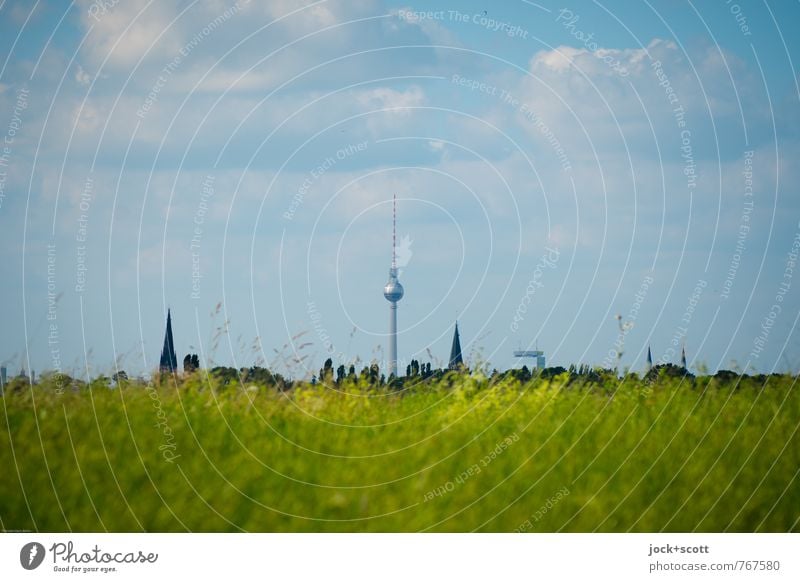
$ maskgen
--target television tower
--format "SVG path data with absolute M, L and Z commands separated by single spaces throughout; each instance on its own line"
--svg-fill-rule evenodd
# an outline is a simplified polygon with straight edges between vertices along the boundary
M 404 295 L 404 290 L 398 279 L 396 260 L 396 195 L 393 195 L 393 222 L 392 245 L 392 261 L 389 276 L 389 280 L 384 288 L 384 296 L 390 303 L 390 307 L 388 365 L 388 376 L 394 375 L 397 378 L 397 303 Z

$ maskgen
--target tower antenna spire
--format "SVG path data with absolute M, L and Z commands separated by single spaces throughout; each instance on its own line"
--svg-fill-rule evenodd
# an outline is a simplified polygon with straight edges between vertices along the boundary
M 392 252 L 392 269 L 396 269 L 396 194 L 393 194 L 393 229 Z

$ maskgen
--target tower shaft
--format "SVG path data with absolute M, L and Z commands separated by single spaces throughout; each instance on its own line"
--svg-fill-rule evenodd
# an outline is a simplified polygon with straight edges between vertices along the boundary
M 389 351 L 388 355 L 389 359 L 388 366 L 388 370 L 389 376 L 393 375 L 397 378 L 397 302 L 390 302 L 390 309 L 389 332 Z

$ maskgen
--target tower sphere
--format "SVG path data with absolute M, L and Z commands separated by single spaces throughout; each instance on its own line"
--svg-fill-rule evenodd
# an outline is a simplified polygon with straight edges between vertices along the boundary
M 387 300 L 391 302 L 396 302 L 403 298 L 404 292 L 403 286 L 401 284 L 398 280 L 396 274 L 390 273 L 390 278 L 384 288 L 384 295 Z

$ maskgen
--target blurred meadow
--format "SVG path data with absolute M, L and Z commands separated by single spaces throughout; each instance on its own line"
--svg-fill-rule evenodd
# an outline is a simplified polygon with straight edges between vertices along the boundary
M 600 377 L 589 380 L 569 373 L 524 381 L 509 376 L 494 378 L 453 372 L 399 389 L 373 384 L 365 378 L 278 387 L 216 377 L 201 370 L 184 377 L 161 376 L 150 382 L 122 380 L 115 386 L 104 377 L 87 384 L 50 376 L 33 386 L 17 381 L 7 384 L 0 416 L 0 526 L 7 531 L 207 531 L 326 532 L 353 531 L 619 532 L 636 531 L 773 532 L 800 531 L 800 437 L 800 396 L 792 376 L 670 378 Z

